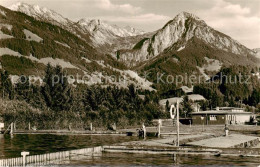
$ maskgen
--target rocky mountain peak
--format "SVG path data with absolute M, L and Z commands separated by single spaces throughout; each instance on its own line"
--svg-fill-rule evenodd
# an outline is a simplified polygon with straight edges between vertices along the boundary
M 193 23 L 201 24 L 205 26 L 206 25 L 205 21 L 201 19 L 197 16 L 191 13 L 185 12 L 180 12 L 182 13 L 177 14 L 174 18 L 167 23 L 164 27 L 168 25 L 168 24 L 172 25 L 170 24 L 176 24 L 177 22 L 178 26 L 179 26 L 183 25 L 184 27 L 186 22 Z M 183 23 L 185 24 L 180 24 Z
M 111 24 L 105 21 L 98 19 L 82 19 L 77 22 L 78 25 L 90 33 L 92 36 L 91 38 L 93 42 L 97 45 L 112 44 L 115 39 L 122 37 L 126 37 L 135 36 L 139 35 L 144 34 L 144 31 L 138 30 L 132 27 L 120 27 L 116 25 Z
M 144 39 L 135 45 L 136 47 L 132 50 L 123 52 L 121 55 L 121 59 L 126 62 L 134 61 L 134 63 L 147 60 L 159 55 L 167 48 L 174 48 L 173 46 L 178 44 L 181 46 L 175 46 L 185 48 L 186 43 L 193 38 L 196 38 L 202 41 L 207 45 L 211 46 L 211 47 L 235 54 L 245 56 L 253 53 L 252 51 L 239 43 L 235 40 L 228 36 L 215 30 L 211 27 L 206 24 L 204 20 L 201 19 L 195 15 L 187 12 L 181 12 L 172 19 L 153 35 L 153 37 Z M 135 60 L 129 60 L 133 58 Z M 178 50 L 178 48 L 175 49 Z
M 82 25 L 87 25 L 91 24 L 96 25 L 100 25 L 101 24 L 101 20 L 99 19 L 90 19 L 85 18 L 81 19 L 77 22 Z
M 183 19 L 192 18 L 197 20 L 201 20 L 198 16 L 194 15 L 194 14 L 183 11 L 183 12 L 180 13 L 175 16 L 175 18 L 185 18 Z
M 41 7 L 37 5 L 33 5 L 22 2 L 18 2 L 10 6 L 9 9 L 13 10 L 14 11 L 18 11 L 26 14 L 35 18 L 35 19 L 43 21 L 52 23 L 52 24 L 60 26 L 65 27 L 72 23 L 73 22 L 52 10 L 49 9 L 44 7 Z
M 14 11 L 18 11 L 26 14 L 38 20 L 50 23 L 56 25 L 60 26 L 65 29 L 75 34 L 82 39 L 89 38 L 92 40 L 94 46 L 97 46 L 107 44 L 112 44 L 115 39 L 122 37 L 126 37 L 140 35 L 145 33 L 144 31 L 129 27 L 124 28 L 119 26 L 110 24 L 105 21 L 98 19 L 82 19 L 77 22 L 72 21 L 66 18 L 52 10 L 37 5 L 33 5 L 25 3 L 19 2 L 8 8 Z
M 140 35 L 145 33 L 145 31 L 138 29 L 128 26 L 126 26 L 123 28 L 130 32 L 135 34 Z
M 78 21 L 78 24 L 82 26 L 88 30 L 93 33 L 93 32 L 102 31 L 103 33 L 107 32 L 108 33 L 113 34 L 120 37 L 134 36 L 143 34 L 144 32 L 145 31 L 135 29 L 135 28 L 128 26 L 123 28 L 116 25 L 111 24 L 105 21 L 98 19 L 82 19 Z

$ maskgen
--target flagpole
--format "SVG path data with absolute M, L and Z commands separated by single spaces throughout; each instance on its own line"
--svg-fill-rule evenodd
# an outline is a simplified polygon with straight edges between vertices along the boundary
M 177 101 L 177 141 L 176 146 L 179 147 L 179 101 Z

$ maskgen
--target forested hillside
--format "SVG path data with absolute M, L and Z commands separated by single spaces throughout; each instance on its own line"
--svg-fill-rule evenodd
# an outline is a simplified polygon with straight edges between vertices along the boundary
M 12 85 L 10 80 L 6 71 L 1 74 L 0 98 L 1 102 L 0 112 L 6 121 L 7 122 L 17 122 L 18 126 L 25 128 L 29 122 L 41 129 L 68 128 L 69 123 L 75 128 L 87 128 L 87 127 L 91 121 L 96 127 L 108 128 L 115 123 L 120 127 L 133 126 L 144 122 L 149 123 L 152 119 L 165 118 L 167 113 L 162 112 L 158 103 L 159 98 L 157 96 L 155 92 L 146 92 L 145 99 L 139 97 L 134 85 L 131 85 L 127 88 L 119 88 L 115 86 L 111 87 L 102 87 L 98 85 L 88 86 L 84 84 L 78 85 L 76 88 L 71 86 L 65 78 L 63 81 L 56 82 L 53 85 L 52 78 L 53 75 L 61 76 L 66 75 L 60 66 L 54 67 L 47 65 L 45 72 L 45 77 L 44 81 L 46 84 L 42 86 L 29 84 L 28 80 L 22 80 L 15 85 Z
M 91 122 L 97 127 L 108 129 L 115 123 L 120 127 L 139 125 L 144 122 L 148 124 L 154 119 L 169 117 L 169 113 L 164 111 L 159 104 L 160 99 L 175 97 L 184 97 L 180 107 L 181 117 L 192 112 L 191 103 L 184 92 L 180 91 L 181 86 L 194 87 L 193 93 L 203 95 L 207 100 L 200 103 L 201 108 L 205 110 L 220 106 L 244 107 L 247 111 L 256 112 L 260 111 L 259 59 L 255 56 L 253 51 L 238 43 L 230 37 L 211 28 L 204 21 L 189 13 L 181 13 L 159 30 L 149 33 L 138 31 L 130 33 L 128 29 L 122 29 L 97 21 L 90 21 L 82 20 L 81 24 L 72 22 L 66 25 L 43 18 L 29 16 L 21 12 L 13 11 L 0 6 L 0 113 L 8 124 L 15 121 L 20 128 L 26 128 L 29 122 L 40 129 L 49 129 L 66 128 L 70 125 L 75 128 L 87 128 Z M 176 77 L 188 77 L 192 75 L 202 80 L 194 82 L 187 80 L 178 81 Z M 109 34 L 111 38 L 103 39 L 104 34 Z M 170 75 L 173 80 L 168 80 Z M 165 106 L 168 112 L 169 106 Z
M 85 82 L 89 84 L 118 85 L 126 88 L 128 84 L 134 84 L 139 87 L 143 87 L 143 84 L 135 81 L 139 76 L 132 75 L 134 72 L 127 70 L 124 64 L 118 61 L 110 55 L 104 53 L 98 49 L 93 47 L 86 34 L 84 39 L 58 26 L 45 22 L 38 21 L 34 18 L 19 12 L 12 11 L 3 7 L 0 7 L 3 14 L 0 14 L 0 31 L 1 35 L 0 46 L 0 56 L 1 68 L 8 71 L 10 75 L 32 75 L 43 78 L 44 74 L 44 69 L 49 62 L 53 66 L 59 65 L 75 78 L 78 73 L 80 82 Z M 123 85 L 117 82 L 111 81 L 111 76 L 115 78 L 125 77 L 126 83 Z M 149 85 L 143 88 L 149 88 Z

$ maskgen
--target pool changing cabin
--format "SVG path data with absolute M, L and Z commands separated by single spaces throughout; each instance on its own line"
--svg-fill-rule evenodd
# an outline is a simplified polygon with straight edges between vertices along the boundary
M 199 125 L 208 125 L 235 124 L 244 124 L 251 121 L 255 119 L 255 115 L 251 112 L 245 112 L 243 108 L 227 107 L 218 107 L 214 110 L 203 111 L 195 112 L 191 113 L 192 117 L 192 124 Z

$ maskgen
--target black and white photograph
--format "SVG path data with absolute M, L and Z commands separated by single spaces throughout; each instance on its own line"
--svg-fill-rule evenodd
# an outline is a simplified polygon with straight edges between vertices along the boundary
M 245 166 L 260 167 L 260 0 L 54 0 L 0 0 L 0 166 L 150 166 Z

